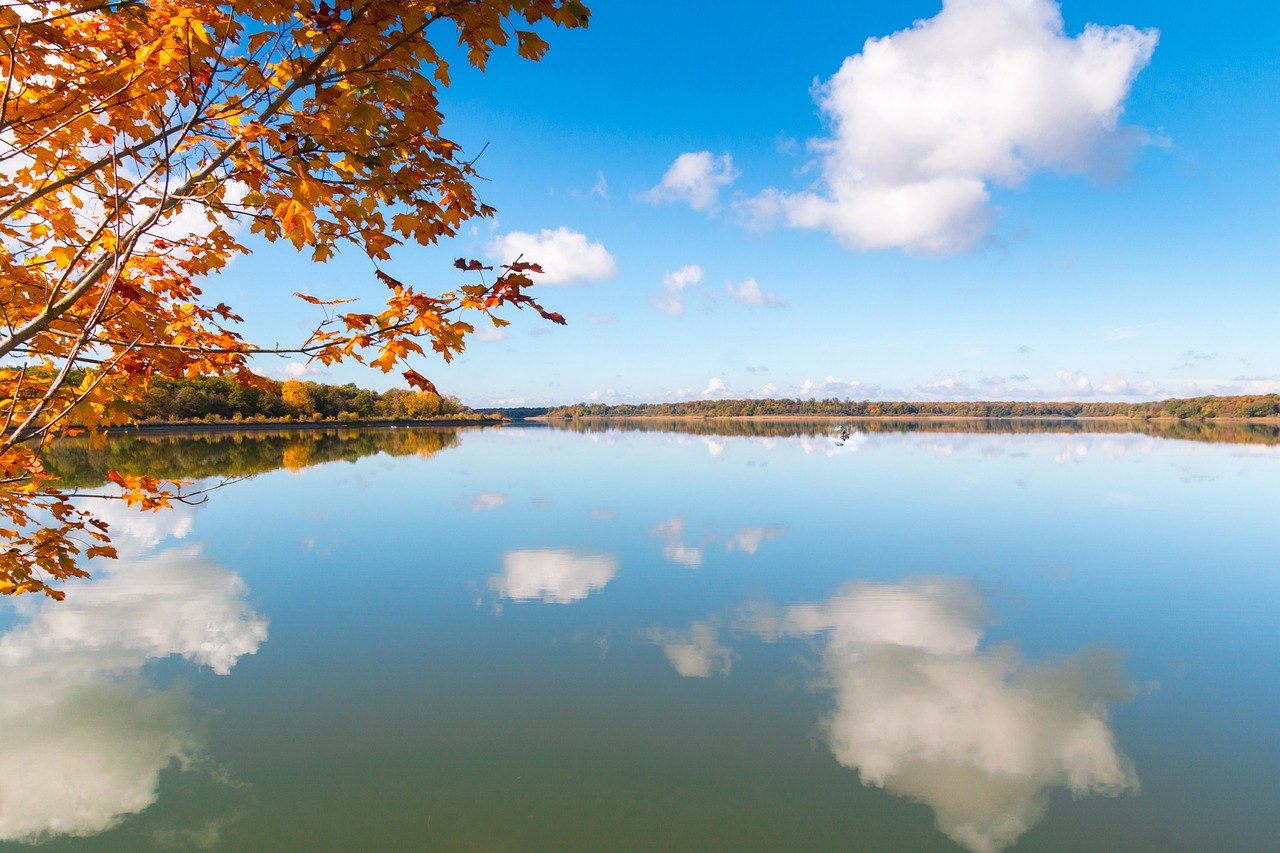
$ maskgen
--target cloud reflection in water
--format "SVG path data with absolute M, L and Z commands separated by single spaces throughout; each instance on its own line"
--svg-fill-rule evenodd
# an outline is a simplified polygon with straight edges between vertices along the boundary
M 718 632 L 710 622 L 698 621 L 692 624 L 688 630 L 652 630 L 647 633 L 647 638 L 661 647 L 668 660 L 680 675 L 687 677 L 705 677 L 730 674 L 733 650 L 719 644 Z
M 226 675 L 242 655 L 253 654 L 267 636 L 267 621 L 245 603 L 246 586 L 239 576 L 203 557 L 195 547 L 166 550 L 150 558 L 117 563 L 95 581 L 68 583 L 65 602 L 19 602 L 24 621 L 0 638 L 0 728 L 6 735 L 0 745 L 0 840 L 33 840 L 56 835 L 88 836 L 110 829 L 127 815 L 144 810 L 157 799 L 160 772 L 175 761 L 185 769 L 200 755 L 200 744 L 192 729 L 189 697 L 183 689 L 153 690 L 139 673 L 146 662 L 176 655 Z
M 602 589 L 616 574 L 619 560 L 611 555 L 582 554 L 566 549 L 529 549 L 512 551 L 504 555 L 502 573 L 489 578 L 489 587 L 500 596 L 518 601 L 534 600 L 564 604 L 585 598 L 593 592 Z
M 849 583 L 825 602 L 786 607 L 755 605 L 738 622 L 737 629 L 771 640 L 786 636 L 824 637 L 823 664 L 835 702 L 824 723 L 829 746 L 839 763 L 856 771 L 863 782 L 931 806 L 939 829 L 974 853 L 997 853 L 1013 844 L 1044 816 L 1052 788 L 1064 788 L 1076 795 L 1115 795 L 1138 790 L 1139 782 L 1130 761 L 1118 750 L 1108 719 L 1106 703 L 1127 700 L 1132 692 L 1115 653 L 1093 648 L 1050 664 L 1028 664 L 1009 647 L 979 648 L 986 611 L 982 599 L 967 582 L 953 578 L 929 578 L 893 585 L 865 582 Z M 686 676 L 727 675 L 732 651 L 720 645 L 710 624 L 697 621 L 688 632 L 651 632 L 677 671 Z
M 685 521 L 683 517 L 677 516 L 662 521 L 651 530 L 651 535 L 663 541 L 663 557 L 668 561 L 693 569 L 700 567 L 703 560 L 702 549 L 698 546 L 685 542 Z

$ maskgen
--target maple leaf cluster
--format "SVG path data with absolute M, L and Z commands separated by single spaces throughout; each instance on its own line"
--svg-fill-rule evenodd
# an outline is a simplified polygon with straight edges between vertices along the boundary
M 336 308 L 346 300 L 303 299 L 323 309 L 313 334 L 290 348 L 261 346 L 240 336 L 234 309 L 204 295 L 205 279 L 246 249 L 234 236 L 243 228 L 270 241 L 286 241 L 319 263 L 345 248 L 366 254 L 375 266 L 403 241 L 427 245 L 456 234 L 463 222 L 494 213 L 475 195 L 476 166 L 443 134 L 438 92 L 449 83 L 449 65 L 432 43 L 437 34 L 455 38 L 472 66 L 482 69 L 494 50 L 514 40 L 517 53 L 536 61 L 548 46 L 533 26 L 586 27 L 590 11 L 577 0 L 325 0 L 290 4 L 273 0 L 62 0 L 0 6 L 0 375 L 0 593 L 57 592 L 49 583 L 78 575 L 77 556 L 112 556 L 105 526 L 76 507 L 41 466 L 33 447 L 75 424 L 90 431 L 128 421 L 150 378 L 224 375 L 260 385 L 250 360 L 263 353 L 296 353 L 327 363 L 357 358 L 388 372 L 429 348 L 449 361 L 475 327 L 464 316 L 503 325 L 498 308 L 530 308 L 550 321 L 564 323 L 526 293 L 537 266 L 516 260 L 489 282 L 474 261 L 461 268 L 481 281 L 432 296 L 378 272 L 391 291 L 384 305 L 368 313 Z M 181 484 L 118 480 L 119 497 L 148 510 L 181 496 Z M 422 374 L 407 368 L 404 379 L 421 390 L 435 387 Z

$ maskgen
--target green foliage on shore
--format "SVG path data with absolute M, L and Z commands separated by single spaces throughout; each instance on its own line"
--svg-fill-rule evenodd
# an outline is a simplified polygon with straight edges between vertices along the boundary
M 353 382 L 340 386 L 294 380 L 282 382 L 268 380 L 261 386 L 243 384 L 231 378 L 211 376 L 188 379 L 155 378 L 138 406 L 137 419 L 144 423 L 183 421 L 233 421 L 253 419 L 334 420 L 350 422 L 369 419 L 418 420 L 471 414 L 471 410 L 461 404 L 456 397 L 397 389 L 380 392 L 359 388 Z
M 828 399 L 768 399 L 704 400 L 666 403 L 610 405 L 585 403 L 549 408 L 546 418 L 611 417 L 752 417 L 785 416 L 899 418 L 909 417 L 1028 418 L 1064 417 L 1191 418 L 1255 418 L 1280 416 L 1280 394 L 1265 395 L 1225 397 L 1211 396 L 1138 403 L 1099 402 L 1032 402 L 1004 401 L 948 402 L 895 402 Z

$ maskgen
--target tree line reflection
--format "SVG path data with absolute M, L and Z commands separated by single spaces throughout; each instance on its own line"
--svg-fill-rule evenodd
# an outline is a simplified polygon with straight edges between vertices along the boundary
M 1118 419 L 953 419 L 801 420 L 664 418 L 602 419 L 549 420 L 545 423 L 552 429 L 583 433 L 634 432 L 674 433 L 702 436 L 781 438 L 803 436 L 828 436 L 839 422 L 854 434 L 891 434 L 895 433 L 1028 435 L 1033 434 L 1074 434 L 1143 435 L 1165 439 L 1244 444 L 1280 445 L 1280 423 L 1258 423 L 1238 421 L 1166 421 Z
M 459 446 L 458 428 L 417 427 L 390 429 L 343 428 L 261 432 L 240 431 L 119 435 L 99 445 L 83 437 L 66 439 L 50 444 L 42 453 L 45 468 L 61 478 L 60 486 L 65 489 L 91 489 L 106 483 L 108 469 L 131 475 L 140 474 L 166 479 L 196 480 L 207 477 L 240 477 L 282 469 L 298 470 L 319 464 L 338 461 L 354 462 L 364 457 L 380 454 L 396 457 L 414 455 L 425 457 Z
M 429 456 L 459 446 L 461 429 L 456 427 L 356 428 L 142 433 L 113 436 L 101 443 L 84 437 L 66 438 L 50 444 L 42 452 L 43 462 L 65 489 L 91 489 L 107 483 L 107 470 L 171 479 L 195 480 L 207 477 L 240 477 L 283 469 L 297 470 L 328 462 L 357 460 L 375 454 Z M 1167 439 L 1280 446 L 1280 425 L 1267 423 L 1110 420 L 1029 419 L 1025 420 L 882 420 L 849 422 L 853 434 L 1065 434 L 1144 435 Z M 826 437 L 832 434 L 832 421 L 696 419 L 656 419 L 570 420 L 548 422 L 551 429 L 590 434 L 617 432 L 669 433 L 708 437 L 756 437 L 761 438 Z

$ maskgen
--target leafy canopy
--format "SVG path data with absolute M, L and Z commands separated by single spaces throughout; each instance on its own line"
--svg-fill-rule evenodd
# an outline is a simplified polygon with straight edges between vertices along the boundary
M 430 38 L 454 35 L 471 64 L 483 70 L 493 50 L 511 42 L 525 59 L 540 59 L 548 45 L 532 28 L 543 22 L 570 28 L 586 26 L 590 12 L 577 0 L 322 0 L 318 5 L 256 0 L 71 0 L 0 5 L 0 422 L 0 593 L 41 591 L 60 598 L 50 582 L 82 574 L 76 556 L 113 556 L 104 524 L 74 507 L 41 466 L 32 446 L 74 423 L 90 428 L 127 421 L 151 378 L 225 375 L 254 384 L 251 356 L 268 352 L 300 353 L 327 364 L 351 357 L 389 371 L 429 348 L 447 360 L 463 348 L 475 315 L 502 326 L 501 306 L 530 307 L 553 322 L 565 322 L 526 294 L 537 265 L 517 259 L 490 275 L 475 261 L 457 262 L 474 283 L 432 296 L 377 271 L 389 292 L 384 306 L 367 314 L 302 295 L 323 312 L 314 333 L 289 348 L 263 347 L 241 338 L 233 308 L 204 296 L 203 279 L 246 250 L 235 238 L 240 229 L 291 245 L 322 263 L 344 246 L 362 251 L 375 265 L 404 240 L 426 245 L 455 234 L 462 222 L 494 213 L 476 197 L 474 166 L 442 132 L 437 92 L 449 83 L 449 68 Z M 147 509 L 182 498 L 181 483 L 115 475 L 123 499 Z M 409 368 L 403 376 L 420 390 L 435 390 L 424 376 Z

